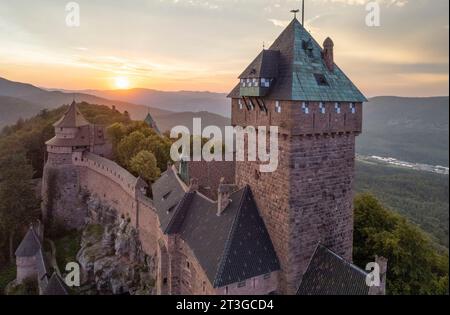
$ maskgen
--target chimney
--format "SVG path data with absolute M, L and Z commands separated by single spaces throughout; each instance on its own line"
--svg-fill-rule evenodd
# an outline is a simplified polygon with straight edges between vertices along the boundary
M 326 65 L 329 71 L 334 71 L 334 44 L 330 37 L 327 37 L 323 45 L 323 58 Z
M 230 203 L 231 185 L 228 185 L 224 184 L 224 179 L 222 176 L 218 189 L 218 204 L 217 215 L 220 216 L 225 210 Z
M 190 179 L 189 192 L 193 192 L 198 191 L 199 187 L 198 180 L 199 179 L 194 178 Z
M 387 264 L 388 260 L 387 259 L 383 257 L 375 256 L 375 261 L 379 266 L 380 270 L 380 286 L 375 286 L 371 287 L 369 291 L 369 295 L 385 295 L 386 293 L 386 284 Z

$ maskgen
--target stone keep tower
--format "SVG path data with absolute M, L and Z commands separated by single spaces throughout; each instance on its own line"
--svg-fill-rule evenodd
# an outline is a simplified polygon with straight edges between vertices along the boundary
M 274 173 L 259 173 L 259 162 L 238 162 L 236 166 L 236 181 L 238 185 L 250 185 L 275 247 L 282 269 L 280 277 L 280 292 L 290 294 L 295 293 L 316 247 L 320 242 L 347 260 L 352 260 L 353 224 L 353 191 L 355 152 L 355 138 L 362 130 L 362 104 L 366 99 L 334 62 L 333 42 L 328 37 L 322 48 L 303 27 L 295 18 L 268 50 L 263 50 L 240 76 L 240 82 L 229 95 L 232 100 L 232 125 L 237 126 L 279 126 L 279 167 Z
M 55 137 L 46 142 L 47 150 L 47 160 L 44 167 L 42 191 L 42 208 L 44 220 L 48 223 L 56 222 L 70 228 L 77 228 L 83 226 L 86 215 L 84 205 L 79 201 L 80 196 L 79 175 L 77 167 L 72 162 L 72 153 L 78 151 L 87 151 L 107 156 L 110 154 L 111 148 L 105 138 L 104 127 L 90 124 L 83 116 L 79 110 L 77 105 L 74 101 L 60 120 L 54 124 L 55 130 Z

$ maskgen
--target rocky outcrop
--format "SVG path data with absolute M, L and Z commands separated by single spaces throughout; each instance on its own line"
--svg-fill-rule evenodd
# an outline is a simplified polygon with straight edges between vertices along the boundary
M 117 217 L 117 213 L 114 208 L 100 203 L 97 199 L 90 197 L 87 202 L 88 208 L 88 223 L 82 234 L 81 248 L 77 255 L 77 259 L 82 269 L 82 275 L 83 289 L 81 293 L 90 294 L 152 294 L 154 283 L 153 279 L 154 269 L 154 259 L 146 255 L 142 250 L 137 231 L 125 217 Z

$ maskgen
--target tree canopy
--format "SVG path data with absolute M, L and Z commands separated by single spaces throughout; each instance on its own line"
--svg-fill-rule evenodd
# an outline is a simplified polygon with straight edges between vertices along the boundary
M 374 255 L 382 256 L 388 258 L 387 290 L 389 294 L 426 294 L 448 294 L 448 252 L 442 253 L 435 248 L 432 242 L 424 232 L 401 216 L 383 207 L 376 198 L 369 194 L 363 194 L 356 197 L 355 201 L 354 262 L 362 268 L 369 262 L 374 261 Z

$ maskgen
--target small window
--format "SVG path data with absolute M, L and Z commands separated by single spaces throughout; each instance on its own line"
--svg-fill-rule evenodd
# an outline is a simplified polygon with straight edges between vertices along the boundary
M 309 114 L 309 104 L 307 102 L 303 102 L 302 105 L 302 110 L 304 114 Z
M 229 289 L 227 285 L 225 288 L 225 294 L 228 295 L 229 293 Z
M 239 288 L 245 287 L 246 285 L 246 281 L 242 281 L 244 282 L 239 282 L 237 286 Z
M 275 106 L 275 112 L 277 113 L 281 113 L 282 111 L 282 109 L 279 101 L 276 101 Z
M 327 86 L 329 85 L 324 75 L 320 74 L 314 74 L 316 81 L 319 86 Z
M 268 88 L 270 87 L 270 84 L 271 80 L 270 79 L 262 78 L 261 81 L 261 87 Z
M 320 102 L 319 107 L 320 112 L 321 114 L 325 114 L 326 112 L 326 108 L 324 103 L 322 102 Z
M 241 99 L 238 100 L 239 110 L 242 110 L 243 108 L 243 103 Z
M 259 80 L 255 78 L 252 79 L 252 84 L 254 87 L 258 87 L 259 85 Z
M 169 196 L 171 193 L 171 191 L 169 191 L 169 192 L 164 195 L 163 195 L 162 199 L 165 200 L 167 200 Z M 120 179 L 120 176 L 119 177 Z
M 336 102 L 335 105 L 335 111 L 337 114 L 341 114 L 341 107 L 340 103 Z
M 186 263 L 187 270 L 188 269 L 190 269 L 190 264 L 188 260 Z
M 167 278 L 163 278 L 163 285 L 167 285 L 168 281 L 168 279 Z
M 249 110 L 252 111 L 255 109 L 255 106 L 251 98 L 248 98 L 249 102 L 248 101 L 249 106 Z
M 350 103 L 350 105 L 349 106 L 352 114 L 356 114 L 356 107 L 354 103 Z

